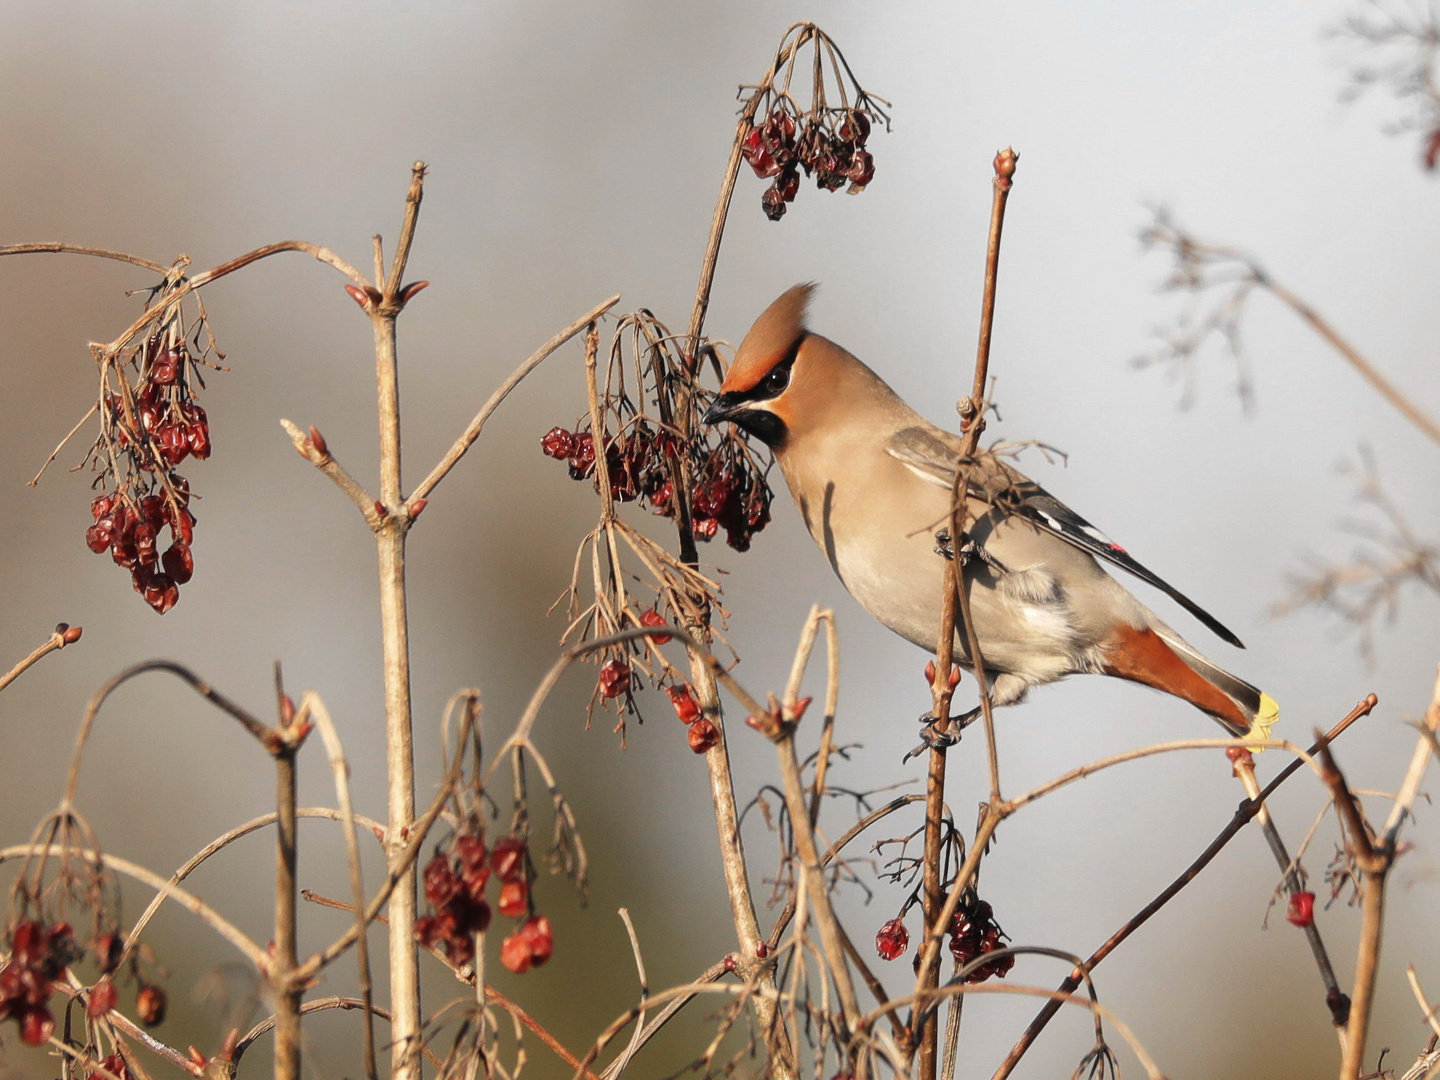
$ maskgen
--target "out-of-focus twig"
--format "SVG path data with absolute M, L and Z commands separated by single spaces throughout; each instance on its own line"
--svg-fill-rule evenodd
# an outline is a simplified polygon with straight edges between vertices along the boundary
M 1405 585 L 1418 584 L 1440 597 L 1440 548 L 1423 540 L 1411 526 L 1397 504 L 1384 492 L 1371 451 L 1361 444 L 1357 499 L 1378 511 L 1385 521 L 1385 528 L 1368 523 L 1347 523 L 1348 528 L 1365 542 L 1348 564 L 1329 565 L 1312 555 L 1310 569 L 1289 574 L 1291 592 L 1272 609 L 1278 616 L 1311 605 L 1332 611 L 1359 629 L 1361 653 L 1368 658 L 1373 654 L 1374 624 L 1382 615 L 1393 620 Z
M 1359 8 L 1351 12 L 1331 31 L 1331 36 L 1351 46 L 1346 64 L 1351 83 L 1341 92 L 1342 101 L 1353 101 L 1375 87 L 1385 87 L 1400 103 L 1412 102 L 1410 113 L 1388 126 L 1392 134 L 1419 130 L 1422 137 L 1422 161 L 1425 168 L 1433 171 L 1440 163 L 1440 69 L 1440 22 L 1433 4 L 1400 0 L 1368 0 Z
M 1191 381 L 1194 357 L 1213 335 L 1220 334 L 1240 365 L 1240 394 L 1247 406 L 1253 392 L 1240 343 L 1240 325 L 1253 289 L 1262 287 L 1304 321 L 1366 380 L 1381 396 L 1433 442 L 1440 446 L 1440 425 L 1420 409 L 1312 307 L 1272 277 L 1256 258 L 1236 248 L 1203 243 L 1174 223 L 1166 209 L 1156 209 L 1153 220 L 1139 235 L 1145 248 L 1169 250 L 1175 263 L 1165 289 L 1191 293 L 1192 304 L 1173 327 L 1156 330 L 1162 344 L 1156 351 L 1136 359 L 1139 366 L 1160 362 L 1180 371 Z M 1205 312 L 1198 310 L 1205 297 L 1220 292 L 1221 300 Z

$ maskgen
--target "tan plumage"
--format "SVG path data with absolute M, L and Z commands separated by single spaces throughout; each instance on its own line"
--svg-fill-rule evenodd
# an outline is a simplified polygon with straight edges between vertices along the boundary
M 940 617 L 944 556 L 937 552 L 936 534 L 946 526 L 961 440 L 920 417 L 872 370 L 837 344 L 806 330 L 805 311 L 813 286 L 799 284 L 782 295 L 761 315 L 741 344 L 708 421 L 732 420 L 769 443 L 810 533 L 850 593 L 888 628 L 933 653 Z M 1207 660 L 1102 569 L 1096 555 L 1163 589 L 1229 642 L 1240 645 L 1234 635 L 1013 467 L 991 454 L 981 454 L 969 472 L 968 509 L 974 552 L 963 552 L 972 615 L 996 704 L 1017 703 L 1031 687 L 1083 672 L 1106 674 L 1146 684 L 1191 702 L 1237 735 L 1269 726 L 1277 711 L 1271 698 Z M 957 633 L 956 656 L 970 667 L 964 633 Z

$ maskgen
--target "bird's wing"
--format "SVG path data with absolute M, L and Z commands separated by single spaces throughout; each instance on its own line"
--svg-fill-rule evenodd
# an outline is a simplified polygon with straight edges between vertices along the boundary
M 968 481 L 968 494 L 1006 512 L 1020 515 L 1042 530 L 1091 555 L 1120 568 L 1167 594 L 1227 643 L 1244 648 L 1237 636 L 1201 607 L 1132 558 L 1125 549 L 1034 482 L 991 458 L 979 461 Z M 897 432 L 887 440 L 886 451 L 926 481 L 949 490 L 955 482 L 960 439 L 939 429 L 908 427 Z

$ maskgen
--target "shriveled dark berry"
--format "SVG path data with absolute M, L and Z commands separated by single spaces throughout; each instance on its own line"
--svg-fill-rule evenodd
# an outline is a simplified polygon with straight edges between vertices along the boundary
M 569 473 L 572 479 L 580 480 L 589 476 L 594 469 L 595 455 L 594 437 L 588 431 L 574 435 L 574 447 L 568 459 Z
M 899 918 L 887 921 L 876 934 L 876 948 L 879 956 L 888 961 L 893 960 L 904 954 L 908 947 L 909 941 L 908 930 Z
M 677 686 L 666 687 L 666 691 L 671 701 L 678 718 L 686 725 L 694 724 L 702 718 L 702 710 L 688 683 Z
M 161 560 L 164 570 L 174 581 L 177 585 L 183 585 L 189 582 L 193 576 L 194 566 L 193 555 L 190 546 L 183 541 L 176 541 L 164 553 Z
M 852 185 L 852 191 L 862 189 L 872 181 L 875 169 L 873 157 L 869 152 L 862 149 L 855 152 L 846 171 L 846 177 Z
M 136 1015 L 144 1026 L 153 1027 L 163 1022 L 167 1008 L 167 998 L 163 989 L 155 986 L 143 986 L 137 995 L 136 1002 Z
M 763 192 L 761 200 L 762 209 L 771 221 L 778 221 L 783 217 L 787 209 L 786 200 L 780 190 L 772 185 Z
M 667 625 L 666 620 L 655 609 L 651 608 L 640 612 L 639 621 L 641 626 L 652 627 L 661 627 Z M 672 641 L 673 635 L 666 633 L 656 633 L 648 638 L 654 645 L 662 645 Z
M 630 666 L 626 661 L 618 658 L 606 662 L 601 669 L 599 679 L 599 690 L 603 697 L 613 699 L 626 693 L 630 688 L 632 677 Z
M 692 751 L 697 754 L 701 754 L 718 745 L 720 741 L 719 731 L 709 719 L 701 718 L 689 726 L 687 741 Z
M 490 855 L 490 865 L 497 877 L 504 881 L 515 880 L 523 877 L 526 847 L 522 840 L 512 837 L 506 837 L 496 842 Z
M 575 436 L 567 430 L 557 426 L 542 436 L 541 442 L 542 452 L 549 457 L 561 460 L 568 459 L 575 451 Z

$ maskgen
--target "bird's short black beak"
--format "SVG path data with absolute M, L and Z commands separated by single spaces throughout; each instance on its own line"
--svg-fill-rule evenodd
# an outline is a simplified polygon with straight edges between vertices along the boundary
M 734 393 L 722 393 L 714 399 L 710 407 L 702 418 L 702 422 L 708 425 L 716 424 L 733 418 L 735 414 L 743 410 L 746 403 L 741 399 L 741 395 Z

